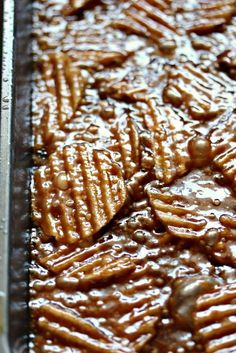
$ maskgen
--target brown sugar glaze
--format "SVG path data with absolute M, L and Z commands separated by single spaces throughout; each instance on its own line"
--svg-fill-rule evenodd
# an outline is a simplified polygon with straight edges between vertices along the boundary
M 236 138 L 235 83 L 236 61 L 236 0 L 230 0 L 91 0 L 35 0 L 34 5 L 34 42 L 33 51 L 35 64 L 33 90 L 34 167 L 32 182 L 32 209 L 34 225 L 31 240 L 31 261 L 30 300 L 32 331 L 30 342 L 30 353 L 236 353 Z

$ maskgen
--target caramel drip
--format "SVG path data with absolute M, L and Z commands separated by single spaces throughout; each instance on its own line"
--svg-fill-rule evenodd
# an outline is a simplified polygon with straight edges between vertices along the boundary
M 194 315 L 194 322 L 197 335 L 204 344 L 206 353 L 212 353 L 233 352 L 235 348 L 236 342 L 235 324 L 236 320 L 236 290 L 235 283 L 231 285 L 228 285 L 217 288 L 214 292 L 200 296 L 196 304 L 196 311 Z
M 48 237 L 53 236 L 60 242 L 73 243 L 79 241 L 91 242 L 93 234 L 97 232 L 112 219 L 124 203 L 126 195 L 125 188 L 121 172 L 118 166 L 112 161 L 111 156 L 108 151 L 102 150 L 93 150 L 85 144 L 76 144 L 67 146 L 51 155 L 46 166 L 39 168 L 35 173 L 35 200 L 38 200 L 34 204 L 34 219 Z

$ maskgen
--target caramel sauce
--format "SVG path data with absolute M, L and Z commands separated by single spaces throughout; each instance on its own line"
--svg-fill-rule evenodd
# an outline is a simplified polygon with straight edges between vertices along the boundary
M 35 65 L 33 87 L 34 168 L 32 182 L 32 216 L 34 223 L 31 238 L 30 298 L 31 326 L 30 353 L 236 353 L 236 140 L 235 84 L 236 0 L 99 0 L 35 0 L 33 26 L 34 43 L 33 50 Z

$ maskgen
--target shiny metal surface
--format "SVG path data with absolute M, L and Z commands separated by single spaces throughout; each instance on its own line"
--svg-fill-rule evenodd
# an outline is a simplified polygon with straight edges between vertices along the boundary
M 29 192 L 30 150 L 31 139 L 30 134 L 30 47 L 29 34 L 31 13 L 29 4 L 25 1 L 16 2 L 12 0 L 4 0 L 3 5 L 3 11 L 2 55 L 1 100 L 0 113 L 1 117 L 0 138 L 0 353 L 16 352 L 20 353 L 27 352 L 28 319 L 27 314 L 27 282 L 28 272 L 27 265 L 28 261 L 27 248 L 28 238 L 27 233 L 29 214 Z

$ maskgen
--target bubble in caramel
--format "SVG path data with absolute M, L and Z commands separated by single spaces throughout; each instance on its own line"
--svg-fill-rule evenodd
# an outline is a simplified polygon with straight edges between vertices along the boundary
M 191 159 L 192 163 L 194 166 L 199 168 L 204 167 L 208 165 L 211 158 L 211 145 L 209 140 L 203 136 L 195 136 L 189 143 L 189 151 L 191 155 Z

